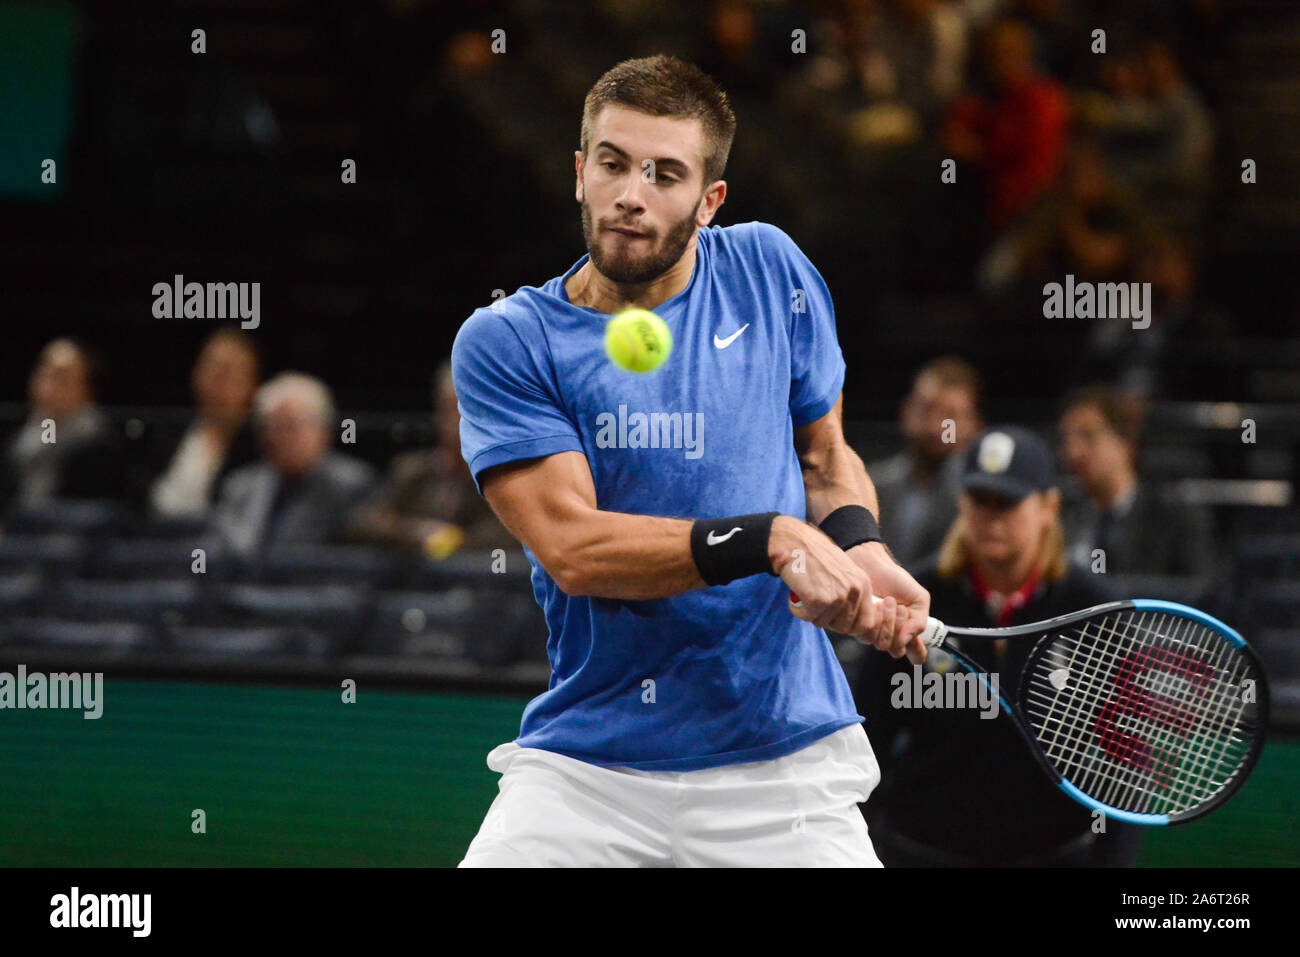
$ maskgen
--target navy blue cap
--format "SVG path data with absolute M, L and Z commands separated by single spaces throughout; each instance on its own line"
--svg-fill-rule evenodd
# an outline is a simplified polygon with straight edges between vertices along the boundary
M 964 491 L 988 491 L 1018 502 L 1032 493 L 1056 487 L 1054 458 L 1046 443 L 1031 431 L 1017 426 L 996 426 L 980 434 L 964 452 L 961 486 Z

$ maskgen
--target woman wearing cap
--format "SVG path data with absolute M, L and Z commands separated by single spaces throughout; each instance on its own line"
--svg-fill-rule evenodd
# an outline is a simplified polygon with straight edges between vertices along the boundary
M 970 701 L 953 698 L 917 707 L 919 697 L 906 692 L 927 673 L 961 670 L 949 655 L 933 651 L 923 669 L 880 655 L 867 655 L 856 689 L 857 702 L 882 768 L 882 783 L 864 808 L 879 855 L 886 866 L 1064 866 L 1131 865 L 1136 853 L 1138 829 L 1111 820 L 1101 821 L 1061 793 L 1038 767 L 1008 719 Z M 1045 619 L 1113 599 L 1102 577 L 1068 562 L 1059 515 L 1060 503 L 1051 453 L 1038 437 L 1023 428 L 1004 426 L 985 431 L 964 453 L 958 514 L 935 560 L 914 571 L 917 581 L 931 592 L 931 615 L 958 626 L 1003 627 Z M 1028 650 L 1024 643 L 970 642 L 963 650 L 995 673 L 1015 681 Z M 888 538 L 888 515 L 881 515 L 881 525 Z

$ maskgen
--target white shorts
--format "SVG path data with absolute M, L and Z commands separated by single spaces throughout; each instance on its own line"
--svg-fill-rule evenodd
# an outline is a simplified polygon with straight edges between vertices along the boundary
M 489 752 L 487 766 L 501 774 L 498 793 L 460 867 L 614 867 L 629 866 L 762 867 L 881 867 L 857 804 L 866 800 L 881 778 L 879 767 L 862 725 L 855 723 L 778 759 L 686 772 L 669 772 L 600 767 L 555 753 L 506 743 Z

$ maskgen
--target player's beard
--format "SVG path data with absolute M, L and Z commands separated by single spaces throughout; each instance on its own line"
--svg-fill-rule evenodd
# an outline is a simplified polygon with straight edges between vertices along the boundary
M 604 276 L 616 283 L 631 285 L 647 283 L 661 276 L 680 260 L 688 245 L 696 227 L 695 210 L 670 227 L 666 236 L 649 252 L 638 258 L 626 253 L 607 255 L 600 244 L 600 238 L 594 225 L 589 205 L 585 199 L 581 203 L 581 216 L 585 243 L 593 265 Z

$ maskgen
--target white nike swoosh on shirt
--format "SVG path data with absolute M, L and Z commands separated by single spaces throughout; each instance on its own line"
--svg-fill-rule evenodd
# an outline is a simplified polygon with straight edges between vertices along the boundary
M 724 339 L 720 337 L 715 333 L 713 341 L 716 348 L 721 349 L 725 349 L 741 335 L 748 327 L 751 323 L 747 323 L 734 333 Z
M 710 531 L 706 537 L 706 544 L 712 546 L 727 541 L 736 533 L 742 530 L 741 527 L 734 527 L 723 536 L 717 536 L 715 531 Z

